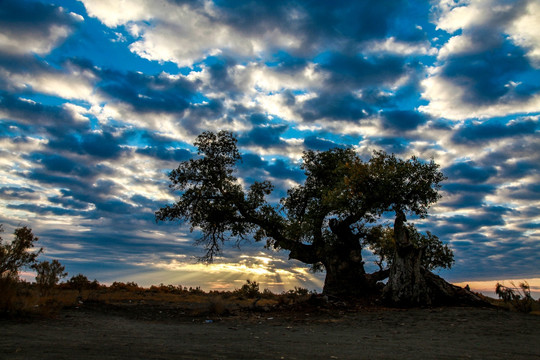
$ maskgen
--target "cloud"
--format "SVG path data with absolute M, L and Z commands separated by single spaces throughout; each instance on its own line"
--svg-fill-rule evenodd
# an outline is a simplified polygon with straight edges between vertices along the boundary
M 497 169 L 493 166 L 487 166 L 485 167 L 477 166 L 474 161 L 467 161 L 465 162 L 455 163 L 451 166 L 443 170 L 444 174 L 448 177 L 455 181 L 461 179 L 473 184 L 479 184 L 485 182 L 492 177 L 497 175 Z
M 431 68 L 429 77 L 421 83 L 424 87 L 423 96 L 430 103 L 420 108 L 434 116 L 455 119 L 462 119 L 478 117 L 502 116 L 519 113 L 536 112 L 540 111 L 540 89 L 537 84 L 536 64 L 530 62 L 531 56 L 527 55 L 530 51 L 532 40 L 524 31 L 522 41 L 512 41 L 516 37 L 508 36 L 513 30 L 512 24 L 527 22 L 530 16 L 529 11 L 536 11 L 536 6 L 530 5 L 528 1 L 520 1 L 510 6 L 503 1 L 492 0 L 486 1 L 477 0 L 466 5 L 443 9 L 442 14 L 437 20 L 438 27 L 451 33 L 461 30 L 461 34 L 451 37 L 439 51 L 438 64 Z M 530 46 L 523 46 L 526 42 Z
M 392 129 L 398 132 L 403 131 L 412 130 L 425 123 L 428 120 L 424 114 L 415 111 L 407 110 L 392 110 L 390 111 L 386 111 L 382 113 L 382 126 L 387 129 Z
M 23 2 L 15 0 L 7 0 L 2 2 L 2 11 L 0 14 L 0 53 L 15 55 L 29 55 L 34 53 L 41 55 L 47 54 L 59 43 L 67 38 L 81 20 L 81 16 L 71 13 L 66 13 L 62 8 L 38 2 Z
M 527 117 L 513 119 L 505 123 L 497 119 L 490 120 L 480 123 L 472 121 L 468 121 L 458 128 L 452 136 L 452 140 L 457 143 L 463 144 L 478 143 L 484 144 L 489 142 L 506 138 L 523 136 L 526 135 L 533 135 L 538 130 L 540 126 L 537 118 Z

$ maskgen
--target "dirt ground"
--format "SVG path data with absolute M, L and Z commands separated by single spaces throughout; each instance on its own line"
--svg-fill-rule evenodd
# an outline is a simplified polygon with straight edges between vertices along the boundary
M 540 316 L 483 308 L 450 307 L 446 308 L 402 310 L 377 308 L 307 312 L 307 309 L 263 312 L 243 312 L 226 316 L 192 316 L 179 309 L 154 307 L 148 308 L 125 308 L 84 305 L 80 307 L 63 310 L 56 316 L 48 319 L 0 320 L 0 359 L 256 359 L 540 359 Z

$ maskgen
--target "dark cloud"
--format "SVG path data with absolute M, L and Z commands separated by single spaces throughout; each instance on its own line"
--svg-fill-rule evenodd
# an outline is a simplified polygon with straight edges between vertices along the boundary
M 19 187 L 9 186 L 7 187 L 0 187 L 0 198 L 8 200 L 35 200 L 39 199 L 39 194 L 34 190 L 30 188 L 24 187 Z
M 153 76 L 134 72 L 123 73 L 111 70 L 106 70 L 99 73 L 101 80 L 98 84 L 99 91 L 112 98 L 130 104 L 136 111 L 145 112 L 182 112 L 188 108 L 191 102 L 196 97 L 196 85 L 181 77 L 174 79 L 168 77 L 164 75 Z
M 266 163 L 259 155 L 251 154 L 253 153 L 242 154 L 242 162 L 241 167 L 246 168 L 244 169 L 259 168 L 263 168 L 266 164 Z
M 454 238 L 463 240 L 467 239 L 474 240 L 473 234 L 477 234 L 491 229 L 495 230 L 502 227 L 506 224 L 505 215 L 514 213 L 514 210 L 501 206 L 484 206 L 475 207 L 475 212 L 468 215 L 455 215 L 446 217 L 430 216 L 430 224 L 428 228 L 432 232 L 443 239 Z M 488 241 L 492 241 L 496 238 L 492 238 Z M 481 236 L 482 240 L 486 237 Z
M 372 138 L 373 143 L 383 148 L 384 151 L 388 153 L 394 153 L 398 154 L 402 153 L 406 151 L 409 145 L 409 140 L 404 138 L 396 137 L 382 137 L 378 138 Z
M 61 173 L 68 175 L 68 174 L 79 177 L 92 177 L 96 175 L 95 171 L 85 165 L 73 160 L 57 154 L 51 155 L 46 155 L 41 153 L 39 154 L 34 154 L 32 157 L 44 166 L 45 169 L 51 172 Z
M 291 179 L 297 181 L 299 181 L 304 178 L 303 172 L 296 167 L 291 168 L 291 164 L 281 159 L 277 159 L 271 163 L 269 163 L 266 169 L 272 177 L 280 179 Z
M 335 42 L 332 46 L 350 46 L 351 42 L 359 42 L 374 38 L 383 38 L 389 31 L 391 22 L 404 2 L 392 0 L 379 1 L 375 3 L 342 1 L 329 1 L 289 1 L 273 2 L 249 1 L 216 1 L 219 11 L 219 20 L 235 28 L 242 33 L 262 35 L 278 30 L 286 34 L 293 34 L 298 37 L 301 43 L 290 50 L 304 54 L 309 54 L 320 49 L 333 40 L 340 39 L 342 44 Z
M 52 149 L 80 154 L 81 155 L 85 154 L 100 159 L 111 159 L 118 158 L 126 151 L 122 149 L 122 139 L 113 135 L 105 131 L 100 132 L 91 132 L 79 134 L 72 133 L 61 138 L 51 139 L 48 146 Z
M 342 147 L 334 142 L 314 135 L 312 136 L 308 136 L 304 138 L 304 145 L 307 149 L 321 151 L 325 151 L 333 148 Z
M 540 92 L 540 87 L 534 78 L 527 79 L 524 75 L 528 73 L 534 73 L 534 70 L 525 56 L 523 50 L 514 46 L 507 40 L 501 38 L 489 51 L 467 54 L 454 55 L 448 59 L 442 69 L 442 74 L 447 80 L 461 87 L 464 95 L 461 100 L 465 103 L 476 105 L 490 105 L 500 102 L 506 102 L 517 98 L 524 99 Z M 511 83 L 520 78 L 520 83 L 516 89 L 521 87 L 520 91 L 515 91 Z
M 306 58 L 302 57 L 297 57 L 290 54 L 284 51 L 280 51 L 274 54 L 273 54 L 271 59 L 265 63 L 274 71 L 291 75 L 295 75 L 304 70 L 309 63 Z
M 259 146 L 267 147 L 274 146 L 282 146 L 286 143 L 279 137 L 288 129 L 288 125 L 268 125 L 266 126 L 257 126 L 248 132 L 240 134 L 238 141 L 239 145 L 244 146 L 252 145 Z
M 536 201 L 540 200 L 540 184 L 536 183 L 531 183 L 527 184 L 522 184 L 515 186 L 510 186 L 505 189 L 508 192 L 511 199 L 523 200 Z
M 360 99 L 350 94 L 321 93 L 319 96 L 312 98 L 304 102 L 299 112 L 303 119 L 303 120 L 308 122 L 325 119 L 335 120 L 356 121 L 366 118 L 375 111 L 372 108 Z
M 49 206 L 45 206 L 33 204 L 30 204 L 8 204 L 7 207 L 11 209 L 24 210 L 35 214 L 42 215 L 72 216 L 76 216 L 80 214 L 79 211 L 76 211 L 59 207 Z
M 358 56 L 352 56 L 341 53 L 331 53 L 322 55 L 319 61 L 321 70 L 327 71 L 329 76 L 324 87 L 337 88 L 341 91 L 348 89 L 351 90 L 373 86 L 384 86 L 397 80 L 406 71 L 404 58 L 394 56 L 382 56 L 368 59 Z
M 27 178 L 36 181 L 40 183 L 58 186 L 64 188 L 69 188 L 75 186 L 79 186 L 79 179 L 72 177 L 68 176 L 54 175 L 48 172 L 41 169 L 36 169 L 28 174 L 20 174 L 22 178 Z
M 68 29 L 73 29 L 76 25 L 76 20 L 64 12 L 62 8 L 55 5 L 41 3 L 16 0 L 3 0 L 0 12 L 0 31 L 6 38 L 33 41 L 37 41 L 55 36 L 59 26 L 64 26 Z M 26 46 L 23 42 L 20 46 Z
M 483 143 L 494 140 L 534 134 L 540 127 L 539 122 L 528 118 L 523 118 L 505 123 L 497 119 L 490 120 L 480 123 L 473 121 L 468 121 L 453 134 L 452 139 L 455 143 L 462 144 L 466 144 Z
M 16 126 L 27 131 L 44 136 L 57 136 L 61 137 L 70 131 L 84 131 L 88 130 L 88 124 L 74 120 L 72 114 L 67 111 L 62 106 L 46 105 L 32 101 L 26 101 L 15 95 L 5 92 L 0 94 L 0 108 L 4 112 L 3 117 L 7 119 Z
M 490 195 L 495 193 L 497 189 L 496 185 L 488 184 L 452 183 L 445 183 L 442 188 L 444 192 L 452 196 L 449 198 L 444 196 L 440 203 L 445 206 L 457 209 L 474 208 L 478 208 L 484 205 L 486 196 Z
M 96 157 L 101 158 L 116 158 L 121 155 L 122 149 L 116 138 L 112 134 L 104 132 L 105 133 L 91 133 L 85 136 L 82 140 L 80 145 L 83 152 Z
M 136 153 L 142 154 L 151 157 L 156 158 L 160 160 L 171 161 L 184 161 L 192 157 L 192 153 L 185 149 L 169 149 L 162 147 L 145 146 L 147 147 L 141 148 L 136 150 Z
M 89 209 L 89 205 L 88 203 L 76 200 L 73 197 L 69 196 L 61 195 L 63 196 L 56 196 L 47 198 L 49 202 L 60 205 L 64 208 L 79 210 L 85 210 Z
M 490 178 L 497 175 L 497 169 L 493 166 L 479 166 L 473 161 L 468 161 L 464 162 L 459 162 L 454 164 L 447 168 L 443 169 L 443 173 L 452 181 L 464 180 L 476 184 L 486 182 Z
M 222 57 L 210 57 L 205 60 L 208 71 L 210 75 L 210 83 L 208 84 L 211 88 L 226 92 L 230 96 L 233 98 L 241 93 L 240 92 L 234 80 L 229 71 L 229 68 L 236 66 L 236 61 L 230 58 Z
M 382 123 L 384 128 L 391 129 L 398 131 L 414 130 L 420 125 L 424 124 L 427 120 L 425 115 L 421 113 L 415 111 L 407 110 L 394 110 L 392 111 L 384 111 L 382 114 Z

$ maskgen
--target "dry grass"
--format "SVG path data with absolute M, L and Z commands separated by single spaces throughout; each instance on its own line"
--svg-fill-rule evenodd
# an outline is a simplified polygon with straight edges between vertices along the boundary
M 89 289 L 74 289 L 61 283 L 46 296 L 42 295 L 34 284 L 10 280 L 0 279 L 0 316 L 16 317 L 21 316 L 41 316 L 50 317 L 56 315 L 61 308 L 83 306 L 94 303 L 99 304 L 119 305 L 125 307 L 151 305 L 184 310 L 191 315 L 210 315 L 221 316 L 233 314 L 237 311 L 250 310 L 264 311 L 303 304 L 311 299 L 312 295 L 301 289 L 297 289 L 281 294 L 274 294 L 266 290 L 262 292 L 255 291 L 252 282 L 248 291 L 244 288 L 233 291 L 221 292 L 213 291 L 206 293 L 198 288 L 188 289 L 178 286 L 166 285 L 152 286 L 148 288 L 142 288 L 133 283 L 116 283 L 108 287 L 103 285 L 95 286 Z M 507 310 L 516 311 L 508 302 L 481 296 L 493 305 Z M 534 301 L 531 313 L 540 315 L 540 301 Z
M 55 289 L 45 295 L 34 285 L 12 279 L 1 278 L 0 281 L 0 292 L 3 296 L 0 296 L 0 316 L 9 317 L 42 316 L 48 317 L 56 315 L 60 309 L 75 304 L 77 299 L 77 292 L 73 291 L 62 291 Z
M 190 314 L 201 315 L 207 314 L 220 316 L 231 314 L 238 310 L 269 310 L 277 306 L 294 304 L 306 300 L 310 295 L 301 295 L 295 290 L 280 295 L 274 294 L 266 290 L 261 292 L 250 283 L 249 292 L 244 288 L 233 291 L 221 292 L 212 291 L 207 293 L 198 288 L 190 289 L 169 285 L 152 286 L 148 288 L 143 288 L 134 283 L 115 283 L 109 287 L 101 285 L 90 289 L 74 288 L 65 283 L 61 284 L 50 291 L 46 296 L 41 294 L 35 284 L 15 281 L 11 281 L 0 284 L 0 291 L 3 295 L 0 300 L 0 313 L 9 317 L 33 315 L 50 317 L 56 315 L 61 308 L 84 306 L 85 303 L 96 303 L 127 306 L 132 305 L 157 305 L 189 310 Z

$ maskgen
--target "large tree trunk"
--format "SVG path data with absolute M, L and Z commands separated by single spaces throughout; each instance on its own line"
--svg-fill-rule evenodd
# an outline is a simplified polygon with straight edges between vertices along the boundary
M 333 246 L 327 250 L 323 261 L 326 271 L 326 276 L 323 291 L 324 294 L 342 298 L 347 297 L 361 297 L 372 293 L 373 289 L 372 283 L 368 281 L 364 267 L 364 263 L 362 258 L 360 245 L 354 248 L 344 246 L 338 247 Z
M 407 230 L 404 224 L 406 220 L 403 212 L 397 212 L 394 227 L 394 233 L 396 244 L 396 250 L 390 273 L 388 282 L 383 291 L 383 298 L 392 305 L 404 307 L 419 306 L 452 305 L 490 306 L 490 304 L 475 294 L 460 287 L 450 284 L 440 277 L 421 267 L 421 261 L 424 249 L 418 248 L 411 243 Z
M 415 247 L 410 240 L 408 232 L 404 222 L 406 221 L 405 214 L 401 211 L 397 211 L 394 226 L 394 235 L 396 244 L 396 248 L 393 262 L 390 270 L 389 279 L 384 289 L 383 295 L 386 300 L 394 305 L 407 307 L 411 306 L 428 305 L 432 304 L 432 295 L 430 287 L 427 285 L 421 265 L 421 261 L 423 249 Z

